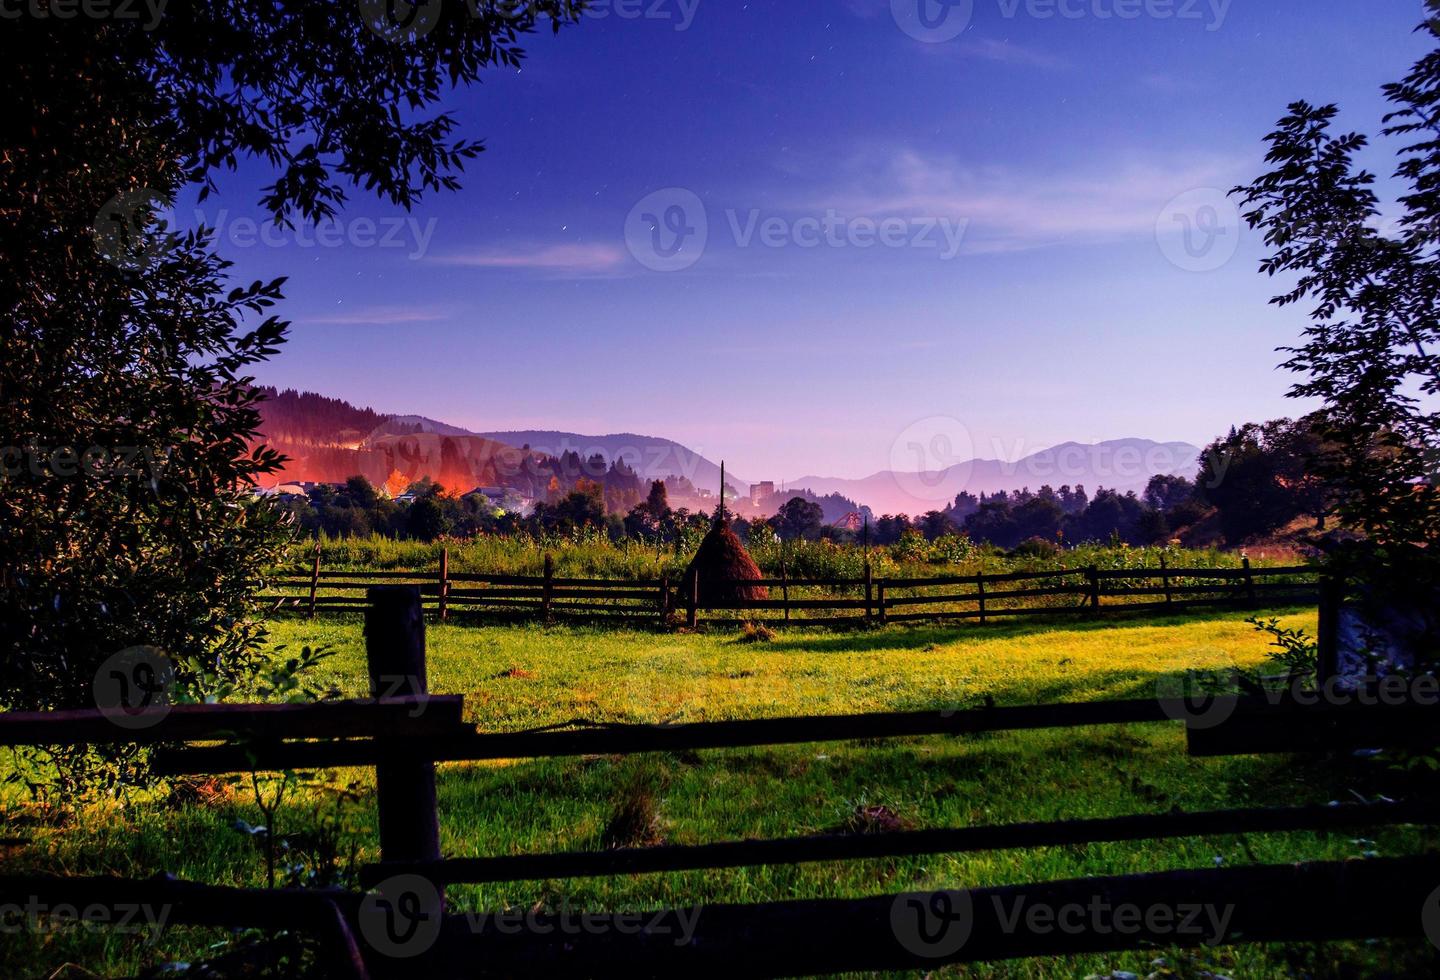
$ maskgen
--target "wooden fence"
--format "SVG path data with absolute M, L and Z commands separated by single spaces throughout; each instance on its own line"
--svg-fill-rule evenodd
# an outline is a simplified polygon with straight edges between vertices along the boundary
M 414 588 L 379 587 L 366 610 L 366 645 L 372 688 L 398 697 L 330 705 L 197 707 L 158 712 L 142 734 L 91 711 L 0 715 L 0 744 L 160 741 L 153 764 L 162 775 L 361 765 L 375 767 L 381 860 L 361 871 L 366 894 L 330 890 L 265 892 L 171 881 L 0 875 L 0 903 L 35 897 L 77 905 L 147 902 L 175 905 L 175 923 L 311 930 L 332 958 L 332 975 L 355 978 L 412 976 L 641 975 L 765 976 L 935 967 L 950 963 L 1221 942 L 1310 941 L 1421 936 L 1421 909 L 1440 877 L 1440 856 L 1173 871 L 1036 883 L 958 892 L 708 906 L 691 911 L 696 928 L 684 943 L 636 927 L 634 914 L 586 915 L 586 929 L 567 933 L 553 915 L 533 915 L 522 929 L 497 917 L 445 913 L 442 892 L 451 884 L 570 878 L 1251 833 L 1333 831 L 1437 822 L 1433 806 L 1411 802 L 1160 812 L 1094 819 L 900 831 L 874 835 L 818 835 L 607 851 L 445 858 L 441 851 L 434 765 L 441 761 L 622 754 L 860 739 L 1148 723 L 1178 724 L 1193 708 L 1181 701 L 1145 700 L 732 721 L 681 725 L 608 725 L 514 733 L 481 733 L 461 723 L 460 698 L 428 696 L 421 594 Z M 1440 703 L 1394 704 L 1358 701 L 1343 706 L 1243 699 L 1223 705 L 1221 724 L 1190 729 L 1192 755 L 1440 744 Z M 1004 903 L 1089 906 L 1094 902 L 1147 908 L 1205 904 L 1230 910 L 1223 935 L 1182 935 L 1153 928 L 1054 930 L 998 914 Z M 437 926 L 432 936 L 398 960 L 367 928 L 366 911 L 388 894 L 387 919 L 424 905 L 395 899 L 396 881 L 413 890 L 417 880 L 433 891 Z M 970 938 L 953 946 L 918 944 L 897 921 L 896 910 L 927 903 L 968 908 Z M 645 915 L 680 917 L 686 910 L 668 909 Z
M 989 620 L 1023 615 L 1090 616 L 1109 612 L 1178 611 L 1206 607 L 1257 608 L 1315 602 L 1319 595 L 1319 574 L 1313 566 L 1254 567 L 1247 557 L 1235 568 L 1169 567 L 1162 557 L 1160 567 L 1112 569 L 1089 567 L 1041 571 L 914 578 L 876 578 L 869 570 L 860 578 L 770 578 L 742 583 L 699 580 L 562 578 L 555 575 L 553 560 L 547 555 L 542 576 L 492 575 L 451 571 L 446 550 L 437 569 L 425 571 L 343 571 L 322 569 L 317 552 L 308 575 L 278 575 L 259 598 L 274 610 L 308 613 L 358 611 L 366 606 L 366 590 L 375 585 L 412 585 L 420 589 L 423 606 L 441 621 L 458 614 L 565 616 L 665 622 L 681 618 L 692 627 L 704 619 L 744 616 L 789 622 L 793 619 L 882 623 L 938 619 Z M 765 586 L 770 598 L 730 601 L 710 598 L 740 584 Z

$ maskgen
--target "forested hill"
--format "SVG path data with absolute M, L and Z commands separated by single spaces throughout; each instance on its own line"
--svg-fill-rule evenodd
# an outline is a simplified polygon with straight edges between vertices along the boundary
M 378 413 L 367 407 L 361 409 L 342 399 L 292 389 L 278 390 L 272 387 L 260 387 L 266 399 L 260 406 L 262 417 L 261 433 L 270 441 L 298 445 L 355 447 L 387 422 L 389 416 Z

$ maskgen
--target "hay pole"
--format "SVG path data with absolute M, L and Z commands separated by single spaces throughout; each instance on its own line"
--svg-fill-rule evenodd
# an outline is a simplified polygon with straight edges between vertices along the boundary
M 785 559 L 784 551 L 782 549 L 781 566 L 781 585 L 784 620 L 788 623 L 790 619 L 789 588 L 787 565 Z
M 316 618 L 317 597 L 318 585 L 320 574 L 321 544 L 317 541 L 313 558 L 309 592 L 309 618 L 312 620 Z

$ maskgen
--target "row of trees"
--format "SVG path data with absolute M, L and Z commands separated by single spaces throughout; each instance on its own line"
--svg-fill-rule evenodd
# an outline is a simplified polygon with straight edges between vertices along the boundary
M 1316 471 L 1315 462 L 1327 446 L 1316 416 L 1241 425 L 1210 444 L 1200 456 L 1195 477 L 1156 475 L 1141 494 L 1099 488 L 1092 499 L 1083 485 L 981 494 L 960 493 L 950 507 L 916 516 L 884 514 L 874 522 L 872 537 L 875 544 L 891 545 L 911 533 L 932 541 L 949 534 L 963 533 L 972 540 L 1012 549 L 1027 541 L 1073 542 L 1119 540 L 1136 545 L 1155 544 L 1210 520 L 1207 537 L 1217 537 L 1233 545 L 1283 530 L 1303 518 L 1322 528 L 1338 494 Z
M 1092 498 L 1083 485 L 975 495 L 961 492 L 950 507 L 916 516 L 886 514 L 876 519 L 863 536 L 872 544 L 891 545 L 913 535 L 932 541 L 956 533 L 1009 550 L 1036 540 L 1055 543 L 1118 540 L 1134 545 L 1155 544 L 1210 520 L 1210 532 L 1233 544 L 1278 531 L 1303 518 L 1323 527 L 1333 494 L 1313 471 L 1313 460 L 1325 447 L 1313 418 L 1245 424 L 1207 446 L 1194 479 L 1176 475 L 1155 475 L 1142 495 L 1099 488 Z M 708 514 L 669 507 L 669 481 L 652 481 L 647 497 L 636 504 L 638 477 L 622 464 L 561 458 L 547 495 L 528 516 L 497 506 L 480 494 L 458 494 L 428 479 L 404 487 L 406 502 L 397 504 L 363 477 L 353 477 L 341 488 L 317 487 L 307 501 L 288 504 L 304 533 L 338 536 L 377 534 L 421 540 L 486 533 L 568 533 L 585 528 L 605 529 L 612 537 L 672 543 L 706 524 Z M 776 515 L 762 522 L 735 521 L 742 538 L 754 523 L 764 523 L 780 540 L 858 540 L 862 534 L 832 526 L 823 503 L 810 494 L 796 494 L 779 506 Z M 581 466 L 601 479 L 578 475 Z M 572 482 L 562 490 L 559 474 Z

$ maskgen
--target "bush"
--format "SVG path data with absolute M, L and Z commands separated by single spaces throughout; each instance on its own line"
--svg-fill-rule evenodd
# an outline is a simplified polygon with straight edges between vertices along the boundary
M 1056 542 L 1040 537 L 1032 537 L 1024 541 L 1013 550 L 1011 556 L 1017 558 L 1026 558 L 1052 560 L 1060 555 L 1061 549 Z

